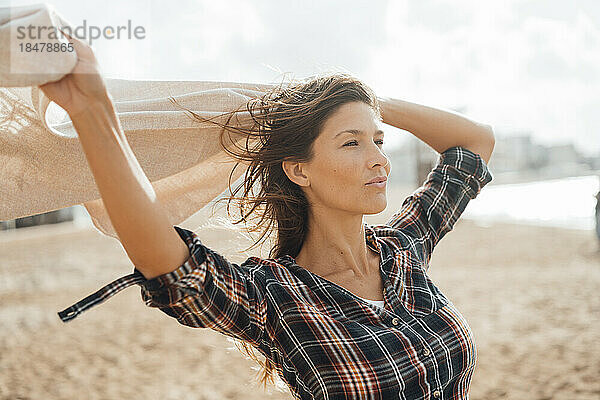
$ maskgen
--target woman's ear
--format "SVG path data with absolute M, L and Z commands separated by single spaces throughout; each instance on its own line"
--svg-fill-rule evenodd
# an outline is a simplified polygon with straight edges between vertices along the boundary
M 308 177 L 305 173 L 305 164 L 297 161 L 285 160 L 282 163 L 282 168 L 284 172 L 288 177 L 291 181 L 301 186 L 309 186 L 309 181 Z

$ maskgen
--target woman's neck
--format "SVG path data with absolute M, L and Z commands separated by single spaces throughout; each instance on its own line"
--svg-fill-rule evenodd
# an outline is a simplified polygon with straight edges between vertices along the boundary
M 296 258 L 296 263 L 312 272 L 321 276 L 351 272 L 357 279 L 367 277 L 372 273 L 373 257 L 378 257 L 367 246 L 365 239 L 365 230 L 362 215 L 342 218 L 329 214 L 325 216 L 315 216 L 309 220 L 309 230 L 301 250 Z

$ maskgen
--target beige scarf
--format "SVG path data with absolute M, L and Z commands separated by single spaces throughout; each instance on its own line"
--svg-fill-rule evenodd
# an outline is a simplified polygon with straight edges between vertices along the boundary
M 67 114 L 49 100 L 37 86 L 61 78 L 75 66 L 74 54 L 66 52 L 49 55 L 42 53 L 10 57 L 17 53 L 16 29 L 20 25 L 63 26 L 68 23 L 49 6 L 41 4 L 32 6 L 0 9 L 0 183 L 0 220 L 7 220 L 54 210 L 82 203 L 92 218 L 94 226 L 104 234 L 118 239 L 104 206 L 76 133 Z M 182 222 L 227 190 L 230 173 L 237 162 L 220 147 L 218 138 L 222 129 L 216 125 L 195 120 L 169 101 L 168 96 L 174 97 L 178 103 L 205 118 L 210 118 L 242 107 L 250 99 L 260 96 L 274 85 L 231 82 L 199 81 L 152 81 L 105 79 L 107 88 L 114 102 L 117 114 L 130 146 L 174 225 Z M 248 111 L 237 113 L 230 123 L 238 127 L 250 127 L 252 121 Z M 248 166 L 239 164 L 231 178 L 232 183 L 242 176 Z M 245 141 L 245 136 L 231 136 L 241 146 Z M 224 123 L 227 118 L 223 117 L 215 120 Z M 62 38 L 56 42 L 65 43 Z

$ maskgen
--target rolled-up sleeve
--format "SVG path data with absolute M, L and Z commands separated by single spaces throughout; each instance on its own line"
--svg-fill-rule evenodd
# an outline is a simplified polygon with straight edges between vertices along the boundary
M 453 229 L 456 222 L 466 208 L 470 200 L 474 199 L 485 185 L 491 181 L 493 177 L 487 165 L 480 155 L 460 146 L 454 146 L 440 154 L 437 164 L 429 174 L 423 184 L 405 199 L 399 211 L 394 214 L 386 225 L 400 230 L 409 237 L 412 245 L 423 254 L 428 264 L 434 248 L 446 233 Z
M 144 281 L 140 284 L 142 299 L 147 306 L 157 308 L 187 327 L 210 328 L 226 335 L 256 344 L 260 342 L 265 326 L 267 307 L 263 286 L 252 275 L 247 267 L 252 266 L 251 258 L 241 265 L 230 262 L 216 252 L 203 245 L 197 235 L 189 230 L 174 226 L 183 241 L 184 240 L 190 251 L 190 256 L 186 262 L 173 271 Z

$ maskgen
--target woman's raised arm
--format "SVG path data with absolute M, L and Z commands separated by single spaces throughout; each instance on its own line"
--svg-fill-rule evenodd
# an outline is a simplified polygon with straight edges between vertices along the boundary
M 174 229 L 157 197 L 153 188 L 130 147 L 120 127 L 112 103 L 98 101 L 90 104 L 89 108 L 73 117 L 73 122 L 109 217 L 122 245 L 135 267 L 148 279 L 174 270 L 186 261 L 190 256 L 189 251 Z
M 488 163 L 492 154 L 495 142 L 492 126 L 478 122 L 458 113 L 449 110 L 445 110 L 403 100 L 386 97 L 378 97 L 381 108 L 383 123 L 408 131 L 431 147 L 440 154 L 451 147 L 458 146 L 466 148 L 479 155 Z
M 400 208 L 386 224 L 408 234 L 411 239 L 411 244 L 422 253 L 427 262 L 424 268 L 428 268 L 429 260 L 436 245 L 454 226 L 470 202 L 493 177 L 487 165 L 493 152 L 495 141 L 491 126 L 474 121 L 460 114 L 398 99 L 379 98 L 382 111 L 382 122 L 410 132 L 438 152 L 440 156 L 436 165 L 419 188 L 404 200 Z
M 78 55 L 78 61 L 72 72 L 58 81 L 39 86 L 49 98 L 67 111 L 77 132 L 83 149 L 111 222 L 129 258 L 140 272 L 149 279 L 172 271 L 184 263 L 190 256 L 189 250 L 174 229 L 157 197 L 153 188 L 130 147 L 123 132 L 116 114 L 113 103 L 101 77 L 98 65 L 92 50 L 85 42 L 69 37 Z

